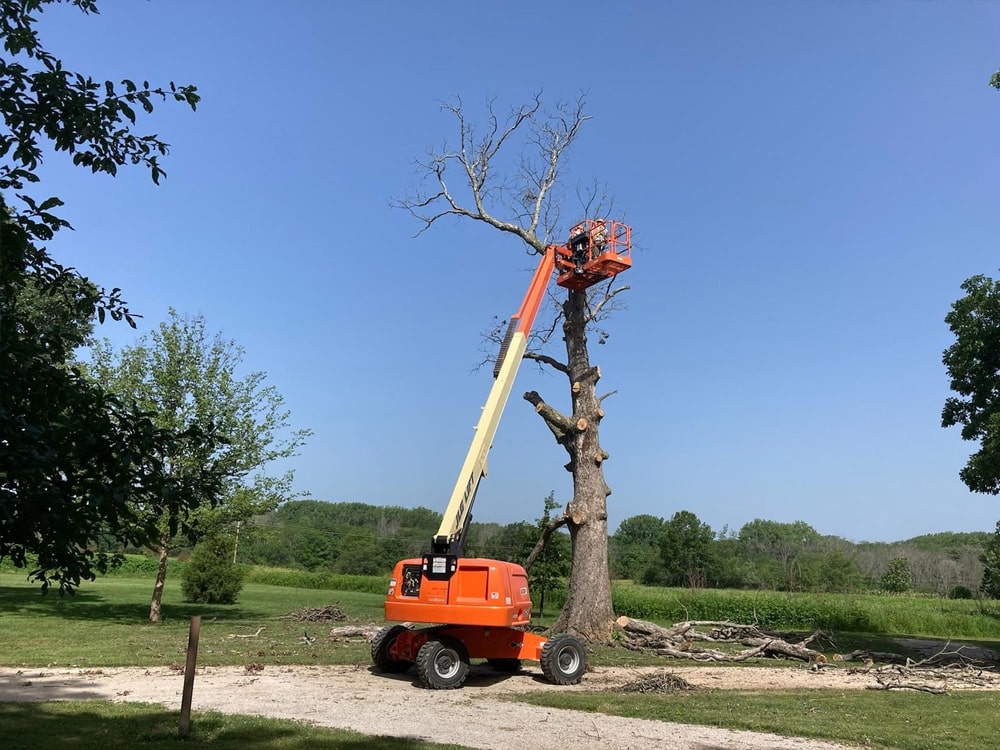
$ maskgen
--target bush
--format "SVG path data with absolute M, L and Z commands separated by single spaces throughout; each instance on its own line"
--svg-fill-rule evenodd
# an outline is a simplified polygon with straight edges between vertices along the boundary
M 244 570 L 232 561 L 233 549 L 231 542 L 220 535 L 209 535 L 202 538 L 195 547 L 182 573 L 182 589 L 185 601 L 194 603 L 213 604 L 234 604 L 243 586 Z
M 881 589 L 889 593 L 905 593 L 911 590 L 912 586 L 912 574 L 909 560 L 904 557 L 895 557 L 890 560 L 886 571 L 881 580 L 880 585 Z
M 957 599 L 970 600 L 974 598 L 974 594 L 968 587 L 957 585 L 950 590 L 948 597 L 950 599 Z

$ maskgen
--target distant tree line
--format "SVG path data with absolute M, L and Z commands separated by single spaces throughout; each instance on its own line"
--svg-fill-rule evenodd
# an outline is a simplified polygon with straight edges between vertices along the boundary
M 896 594 L 911 591 L 948 596 L 974 596 L 984 581 L 984 553 L 993 536 L 985 532 L 931 534 L 899 542 L 852 542 L 840 537 L 823 535 L 803 521 L 785 522 L 755 519 L 734 532 L 726 528 L 716 533 L 689 511 L 679 511 L 666 520 L 652 515 L 634 516 L 623 521 L 610 539 L 611 568 L 616 577 L 650 585 L 822 592 L 884 591 Z
M 643 514 L 624 519 L 608 540 L 612 577 L 648 585 L 705 588 L 759 589 L 794 592 L 914 592 L 947 596 L 1000 595 L 1000 555 L 1000 532 L 935 533 L 899 542 L 854 542 L 835 536 L 823 535 L 806 523 L 755 519 L 737 530 L 714 531 L 686 509 L 666 518 Z M 294 500 L 257 519 L 251 537 L 239 543 L 239 562 L 328 572 L 374 575 L 387 574 L 398 559 L 424 555 L 442 517 L 430 509 Z M 467 555 L 525 563 L 557 503 L 550 493 L 541 518 L 505 524 L 473 522 L 467 543 Z M 556 533 L 531 569 L 535 596 L 563 587 L 570 560 L 568 535 Z

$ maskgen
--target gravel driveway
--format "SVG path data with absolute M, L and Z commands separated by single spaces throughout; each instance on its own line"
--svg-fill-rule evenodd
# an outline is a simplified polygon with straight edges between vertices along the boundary
M 500 699 L 513 693 L 542 690 L 589 690 L 621 684 L 650 669 L 598 668 L 589 673 L 581 685 L 566 688 L 549 685 L 531 667 L 521 674 L 501 677 L 486 669 L 475 668 L 463 690 L 434 691 L 417 688 L 411 677 L 382 675 L 362 666 L 268 667 L 257 673 L 234 667 L 209 667 L 198 670 L 194 688 L 193 709 L 268 716 L 354 730 L 365 734 L 394 735 L 492 750 L 507 750 L 512 747 L 539 750 L 841 750 L 843 745 L 812 740 L 539 707 Z M 167 668 L 109 668 L 98 670 L 0 668 L 0 701 L 35 701 L 97 699 L 156 703 L 179 710 L 183 680 L 182 674 Z M 863 688 L 864 679 L 849 681 L 843 671 L 814 673 L 800 669 L 690 667 L 670 670 L 694 684 L 716 687 Z

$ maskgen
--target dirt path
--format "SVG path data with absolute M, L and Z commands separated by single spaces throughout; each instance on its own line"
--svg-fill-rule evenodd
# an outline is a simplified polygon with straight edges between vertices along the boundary
M 484 668 L 475 668 L 464 688 L 456 691 L 428 691 L 416 687 L 411 677 L 378 675 L 365 666 L 268 667 L 253 675 L 237 667 L 209 667 L 198 671 L 194 691 L 194 708 L 299 720 L 371 734 L 402 736 L 492 750 L 521 747 L 533 750 L 777 750 L 842 750 L 844 746 L 819 741 L 530 706 L 498 699 L 511 694 L 541 690 L 595 690 L 622 684 L 654 669 L 596 668 L 577 687 L 555 687 L 543 681 L 537 670 L 502 677 Z M 0 668 L 0 701 L 35 701 L 97 699 L 156 703 L 179 710 L 183 678 L 178 672 L 165 668 L 115 668 L 92 670 Z M 863 675 L 848 675 L 844 669 L 816 673 L 803 669 L 684 667 L 670 670 L 695 685 L 717 688 L 792 689 L 832 688 L 861 689 L 871 681 Z

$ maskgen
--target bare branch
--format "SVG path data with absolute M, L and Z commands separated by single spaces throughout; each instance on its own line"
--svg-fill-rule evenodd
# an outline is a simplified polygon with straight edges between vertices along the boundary
M 549 366 L 558 371 L 568 375 L 569 373 L 569 367 L 565 364 L 547 355 L 541 354 L 536 352 L 528 351 L 523 356 L 523 358 L 541 363 Z
M 523 567 L 527 572 L 531 568 L 538 556 L 543 550 L 551 535 L 559 528 L 567 524 L 569 519 L 565 513 L 550 520 L 543 530 L 537 543 L 530 553 Z
M 630 289 L 630 285 L 625 285 L 612 290 L 608 289 L 600 300 L 590 308 L 586 318 L 587 324 L 599 320 L 602 312 L 607 306 L 610 310 L 612 300 L 619 294 Z M 610 279 L 608 285 L 610 288 Z
M 599 404 L 603 402 L 607 398 L 618 393 L 617 389 L 616 389 L 602 395 L 597 398 Z
M 558 202 L 552 195 L 566 151 L 571 146 L 584 122 L 591 118 L 584 114 L 584 100 L 582 96 L 572 105 L 558 104 L 554 112 L 544 112 L 540 94 L 535 94 L 530 101 L 517 107 L 502 121 L 496 114 L 493 100 L 487 103 L 486 125 L 481 134 L 468 122 L 462 100 L 457 96 L 453 102 L 441 102 L 441 109 L 455 117 L 460 142 L 457 150 L 431 151 L 427 160 L 417 162 L 418 171 L 435 184 L 429 193 L 418 189 L 401 199 L 392 201 L 389 205 L 406 210 L 424 224 L 418 235 L 446 215 L 472 219 L 517 236 L 535 253 L 543 253 L 559 213 Z M 507 148 L 521 132 L 520 146 L 527 144 L 534 147 L 534 158 L 521 157 L 519 172 L 506 176 L 503 165 Z M 446 174 L 449 166 L 456 166 L 462 175 L 463 190 L 467 191 L 467 201 L 452 192 Z M 502 217 L 496 213 L 496 207 L 509 209 L 510 216 Z M 517 195 L 517 200 L 508 200 L 509 195 Z

